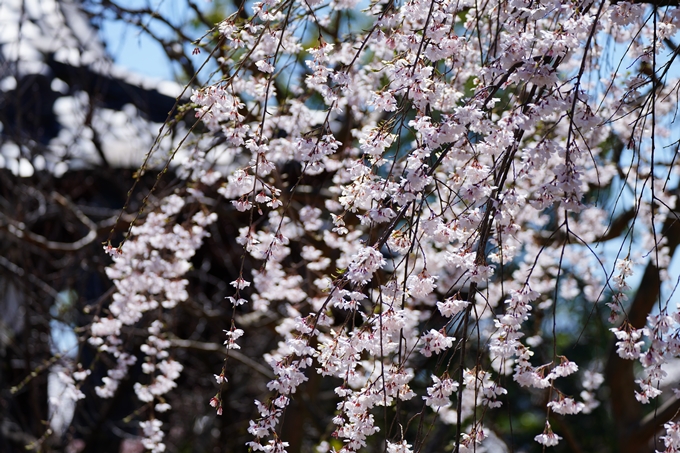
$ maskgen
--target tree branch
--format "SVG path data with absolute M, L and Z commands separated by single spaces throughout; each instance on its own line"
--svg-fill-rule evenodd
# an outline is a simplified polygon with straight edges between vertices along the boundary
M 41 235 L 30 231 L 24 223 L 15 220 L 0 212 L 0 219 L 4 220 L 5 224 L 0 227 L 19 239 L 39 246 L 44 249 L 51 251 L 74 252 L 82 249 L 94 242 L 100 232 L 108 231 L 115 223 L 117 216 L 105 220 L 99 224 L 96 224 L 88 217 L 73 203 L 57 192 L 53 192 L 52 197 L 61 205 L 70 209 L 79 221 L 85 225 L 89 230 L 85 236 L 71 243 L 67 242 L 52 241 Z
M 644 449 L 651 438 L 658 430 L 661 425 L 669 420 L 674 415 L 676 411 L 659 413 L 651 420 L 642 420 L 643 407 L 635 397 L 636 386 L 634 372 L 635 361 L 621 358 L 616 352 L 616 346 L 612 344 L 610 350 L 609 357 L 605 372 L 607 383 L 612 393 L 611 404 L 613 417 L 616 425 L 620 451 L 624 453 L 638 453 Z M 654 307 L 659 298 L 661 281 L 658 268 L 651 259 L 646 267 L 637 291 L 628 311 L 626 321 L 634 328 L 639 329 L 645 326 L 647 317 Z M 672 212 L 664 223 L 660 236 L 666 237 L 669 256 L 673 256 L 680 242 L 680 223 Z
M 172 347 L 189 349 L 193 349 L 210 352 L 224 352 L 225 350 L 224 346 L 214 343 L 207 343 L 190 340 L 176 339 L 171 339 L 170 342 Z M 276 378 L 272 371 L 241 353 L 235 350 L 228 350 L 228 356 L 242 363 L 270 379 Z

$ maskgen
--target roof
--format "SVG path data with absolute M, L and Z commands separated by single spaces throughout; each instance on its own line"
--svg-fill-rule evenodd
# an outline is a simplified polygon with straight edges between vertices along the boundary
M 34 170 L 47 170 L 60 174 L 69 169 L 87 166 L 138 166 L 153 142 L 158 131 L 183 89 L 174 82 L 142 77 L 116 66 L 108 55 L 98 33 L 78 0 L 1 0 L 0 5 L 0 167 L 10 168 L 14 173 L 30 176 Z

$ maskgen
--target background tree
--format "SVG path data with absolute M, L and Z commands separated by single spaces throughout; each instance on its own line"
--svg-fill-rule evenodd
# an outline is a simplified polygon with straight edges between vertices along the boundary
M 4 356 L 12 392 L 3 392 L 6 447 L 118 449 L 116 438 L 138 439 L 149 450 L 360 451 L 537 451 L 547 446 L 564 451 L 676 451 L 678 397 L 671 390 L 679 340 L 672 260 L 678 241 L 675 204 L 677 177 L 675 35 L 678 17 L 675 5 L 593 2 L 312 2 L 276 1 L 223 6 L 230 14 L 188 48 L 189 29 L 159 15 L 158 10 L 107 2 L 81 4 L 96 22 L 109 14 L 137 25 L 159 40 L 197 90 L 162 108 L 171 112 L 138 172 L 115 191 L 95 171 L 84 191 L 82 172 L 53 176 L 60 159 L 29 181 L 8 176 L 3 228 L 9 251 L 4 260 L 8 330 Z M 59 126 L 41 128 L 34 112 L 28 129 L 12 115 L 3 128 L 31 162 L 53 151 L 53 143 L 30 149 L 32 128 L 49 138 Z M 77 354 L 53 357 L 48 341 L 56 323 L 69 324 L 78 335 Z M 47 373 L 59 382 L 64 396 L 59 410 L 48 411 Z M 157 95 L 99 72 L 93 76 L 138 97 Z M 121 103 L 119 95 L 89 91 L 85 83 L 74 89 L 102 102 Z M 190 2 L 194 25 L 213 26 L 211 16 Z M 23 87 L 43 84 L 16 84 L 7 97 L 21 113 Z M 95 247 L 103 239 L 114 261 L 106 267 Z M 154 123 L 160 117 L 136 103 L 138 109 Z M 106 151 L 89 165 L 107 165 Z M 157 34 L 157 22 L 174 36 Z

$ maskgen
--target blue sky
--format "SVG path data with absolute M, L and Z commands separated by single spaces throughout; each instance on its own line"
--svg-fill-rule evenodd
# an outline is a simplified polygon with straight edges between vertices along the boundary
M 117 64 L 133 72 L 148 76 L 164 79 L 173 79 L 171 66 L 161 46 L 145 34 L 141 34 L 131 26 L 119 21 L 107 21 L 102 28 L 103 36 L 107 43 L 108 50 Z
M 117 20 L 105 20 L 102 24 L 102 37 L 106 42 L 108 50 L 116 64 L 138 74 L 166 80 L 175 80 L 173 69 L 161 45 L 139 28 Z M 161 14 L 175 24 L 179 24 L 194 15 L 184 0 L 151 0 L 144 2 L 137 0 L 124 0 L 119 4 L 133 8 L 148 6 Z M 172 36 L 170 30 L 159 25 L 156 20 L 149 24 L 154 32 L 162 36 Z M 206 9 L 212 5 L 208 0 L 196 0 L 197 5 Z M 204 30 L 197 30 L 194 37 L 198 37 Z M 198 61 L 202 61 L 201 55 L 194 57 Z M 185 46 L 190 47 L 192 43 L 186 42 Z

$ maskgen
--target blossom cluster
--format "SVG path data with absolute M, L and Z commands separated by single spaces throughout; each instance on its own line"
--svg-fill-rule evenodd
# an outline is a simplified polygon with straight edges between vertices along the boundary
M 140 350 L 145 359 L 141 369 L 149 378 L 148 383 L 134 382 L 134 390 L 138 400 L 152 408 L 150 412 L 165 412 L 171 408 L 163 396 L 176 387 L 176 382 L 183 368 L 182 364 L 170 357 L 170 341 L 165 338 L 161 319 L 163 310 L 170 310 L 189 297 L 186 288 L 188 281 L 183 277 L 191 266 L 189 261 L 208 234 L 206 227 L 216 220 L 216 215 L 197 210 L 185 226 L 172 222 L 186 204 L 186 199 L 173 193 L 162 200 L 159 209 L 147 215 L 143 223 L 130 229 L 133 239 L 126 241 L 122 252 L 113 254 L 113 263 L 107 270 L 107 274 L 114 283 L 116 291 L 108 308 L 108 317 L 96 318 L 91 325 L 88 342 L 101 352 L 110 354 L 116 361 L 116 366 L 108 370 L 101 385 L 94 389 L 101 398 L 113 397 L 123 379 L 127 377 L 129 368 L 137 362 L 137 357 L 123 350 L 123 338 L 126 334 L 125 327 L 134 327 L 145 316 L 155 317 L 148 328 L 145 342 L 141 345 Z M 161 421 L 152 418 L 141 422 L 144 446 L 155 453 L 165 451 Z
M 671 213 L 676 199 L 654 174 L 660 167 L 646 157 L 645 127 L 611 120 L 632 115 L 644 100 L 640 91 L 651 79 L 597 82 L 598 59 L 606 56 L 593 37 L 602 32 L 617 38 L 642 30 L 626 58 L 648 62 L 655 46 L 674 33 L 680 15 L 664 15 L 662 27 L 651 34 L 636 5 L 624 2 L 596 7 L 589 3 L 432 1 L 372 2 L 361 17 L 372 26 L 329 32 L 345 12 L 358 4 L 352 0 L 270 1 L 253 3 L 250 19 L 236 13 L 217 25 L 220 81 L 192 92 L 194 112 L 229 163 L 218 172 L 204 169 L 205 153 L 193 153 L 185 174 L 206 184 L 219 184 L 214 196 L 250 221 L 237 230 L 243 254 L 237 273 L 228 279 L 232 310 L 273 316 L 280 342 L 262 358 L 270 368 L 269 397 L 256 399 L 256 415 L 248 426 L 252 451 L 285 452 L 288 444 L 281 436 L 282 419 L 294 396 L 314 373 L 335 382 L 336 410 L 329 433 L 341 442 L 340 453 L 359 452 L 382 432 L 387 452 L 409 452 L 422 440 L 394 434 L 376 414 L 395 414 L 406 401 L 424 406 L 419 416 L 459 426 L 455 444 L 459 451 L 475 451 L 489 436 L 485 416 L 503 405 L 510 385 L 544 396 L 546 414 L 572 415 L 597 409 L 597 391 L 603 379 L 595 367 L 585 370 L 557 351 L 556 318 L 563 304 L 608 300 L 619 357 L 640 360 L 645 370 L 637 397 L 644 403 L 658 395 L 665 361 L 680 356 L 680 315 L 667 307 L 650 316 L 646 327 L 631 325 L 624 310 L 636 262 L 652 254 L 665 282 L 671 253 L 668 241 L 652 233 Z M 107 273 L 117 287 L 107 313 L 92 324 L 90 343 L 118 359 L 98 393 L 110 396 L 136 358 L 119 347 L 124 329 L 188 299 L 185 275 L 215 216 L 200 210 L 182 224 L 175 222 L 186 201 L 180 195 L 170 195 L 137 226 Z M 616 208 L 593 202 L 617 184 L 633 193 L 640 220 L 645 252 L 618 260 L 614 272 L 601 274 L 602 258 L 588 245 L 606 241 Z M 172 389 L 183 366 L 170 358 L 161 322 L 154 320 L 142 347 L 149 384 L 135 383 L 137 398 L 161 411 L 168 408 L 162 396 Z M 237 353 L 249 332 L 234 319 L 226 330 L 225 355 Z M 625 138 L 635 156 L 626 168 L 611 159 L 611 134 Z M 149 449 L 161 452 L 160 422 L 150 419 L 143 425 Z M 535 441 L 549 448 L 561 440 L 547 420 L 543 432 L 534 434 Z M 562 382 L 582 377 L 580 400 L 561 391 Z M 671 113 L 670 96 L 655 95 L 655 109 Z M 224 411 L 219 393 L 209 401 L 219 415 Z M 667 446 L 675 445 L 676 426 L 668 425 Z M 225 368 L 215 377 L 219 385 L 227 381 Z M 306 33 L 315 33 L 313 43 L 301 44 Z M 544 319 L 553 320 L 551 334 Z
M 603 123 L 628 106 L 616 100 L 604 102 L 598 89 L 585 88 L 582 78 L 603 49 L 588 45 L 596 29 L 619 33 L 635 20 L 624 2 L 598 10 L 517 2 L 482 6 L 466 2 L 428 2 L 415 0 L 389 7 L 377 1 L 365 17 L 375 25 L 366 32 L 348 31 L 347 42 L 328 42 L 320 32 L 318 43 L 309 47 L 299 79 L 293 74 L 287 87 L 295 96 L 277 97 L 275 82 L 284 69 L 291 34 L 311 24 L 321 29 L 350 4 L 333 1 L 327 9 L 312 9 L 323 2 L 285 4 L 290 10 L 283 16 L 279 1 L 255 5 L 253 18 L 242 22 L 231 16 L 218 29 L 231 44 L 251 43 L 248 53 L 234 50 L 222 63 L 229 80 L 195 92 L 196 114 L 211 129 L 227 136 L 236 165 L 219 191 L 240 212 L 251 212 L 258 221 L 240 229 L 239 242 L 260 268 L 234 281 L 233 305 L 248 309 L 247 292 L 254 310 L 284 313 L 276 332 L 284 339 L 265 357 L 276 377 L 268 386 L 279 405 L 258 403 L 259 418 L 250 422 L 253 450 L 284 451 L 277 431 L 283 409 L 311 372 L 340 379 L 334 436 L 343 441 L 342 452 L 358 451 L 379 431 L 374 408 L 412 399 L 417 360 L 450 358 L 469 346 L 465 326 L 486 325 L 488 364 L 434 373 L 422 400 L 446 422 L 476 421 L 456 442 L 463 448 L 473 448 L 485 438 L 479 407 L 498 408 L 507 390 L 497 382 L 507 375 L 518 385 L 557 396 L 547 402 L 547 410 L 564 415 L 594 410 L 600 374 L 586 369 L 580 401 L 559 391 L 560 380 L 580 372 L 577 364 L 556 354 L 549 363 L 535 363 L 542 339 L 540 333 L 527 336 L 525 329 L 534 312 L 544 316 L 561 300 L 573 298 L 580 284 L 587 301 L 597 302 L 607 278 L 589 277 L 598 262 L 585 251 L 545 236 L 548 227 L 583 241 L 594 241 L 607 233 L 609 213 L 587 201 L 591 189 L 610 185 L 618 172 L 614 164 L 593 154 L 607 138 Z M 277 172 L 292 161 L 299 165 L 302 174 L 290 192 L 305 188 L 305 179 L 326 173 L 330 182 L 303 203 L 278 201 L 289 187 L 278 185 Z M 622 313 L 631 261 L 621 260 L 610 305 L 613 319 Z M 638 329 L 615 328 L 620 354 L 632 359 L 641 356 Z M 547 423 L 535 441 L 551 447 L 561 439 Z M 388 441 L 387 450 L 408 451 L 411 445 L 404 438 Z M 302 92 L 319 97 L 324 109 L 299 99 Z M 314 11 L 312 24 L 295 15 L 296 9 Z M 303 264 L 311 277 L 304 281 L 291 261 Z M 479 54 L 487 56 L 479 67 L 471 63 Z M 641 382 L 650 394 L 653 381 Z M 510 263 L 512 276 L 501 275 Z

